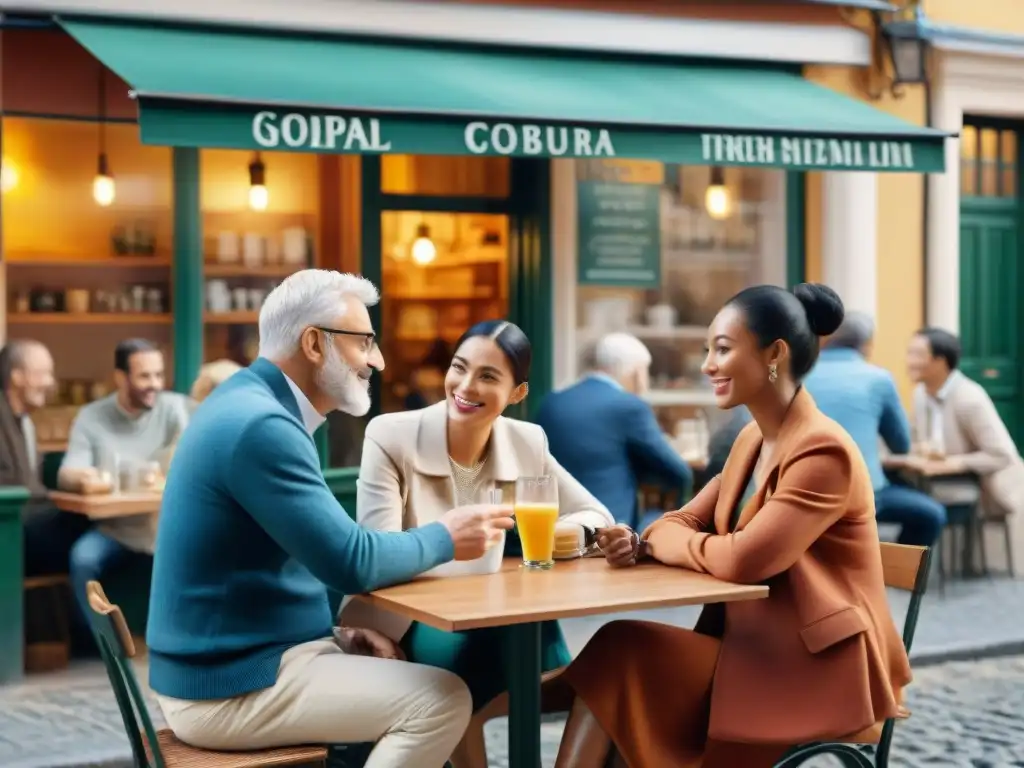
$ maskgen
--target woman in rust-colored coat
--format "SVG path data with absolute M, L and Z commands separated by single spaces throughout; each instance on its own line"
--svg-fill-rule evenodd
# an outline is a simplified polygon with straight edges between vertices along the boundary
M 902 690 L 911 680 L 909 662 L 887 606 L 870 477 L 856 446 L 840 427 L 822 414 L 799 383 L 817 359 L 819 337 L 833 333 L 843 318 L 842 302 L 829 288 L 804 284 L 789 292 L 773 286 L 758 286 L 739 293 L 722 309 L 710 328 L 704 372 L 710 378 L 719 407 L 747 406 L 755 420 L 740 433 L 724 469 L 684 508 L 667 514 L 640 537 L 623 525 L 602 532 L 600 542 L 611 565 L 630 567 L 648 558 L 737 583 L 767 583 L 768 599 L 707 606 L 694 631 L 649 622 L 617 621 L 604 626 L 563 675 L 577 695 L 556 764 L 558 768 L 602 767 L 612 743 L 630 768 L 769 768 L 793 745 L 820 740 L 877 741 L 883 721 L 900 714 Z

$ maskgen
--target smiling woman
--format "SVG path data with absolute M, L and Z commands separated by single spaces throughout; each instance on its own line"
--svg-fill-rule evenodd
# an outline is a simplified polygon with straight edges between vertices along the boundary
M 361 525 L 392 532 L 426 526 L 452 509 L 487 502 L 499 491 L 505 504 L 515 503 L 516 481 L 522 477 L 550 476 L 557 483 L 560 532 L 584 543 L 590 530 L 613 524 L 610 512 L 551 457 L 545 434 L 539 426 L 501 415 L 508 407 L 520 403 L 528 394 L 532 351 L 529 339 L 517 325 L 503 320 L 489 320 L 475 324 L 460 336 L 444 377 L 444 400 L 424 409 L 380 415 L 367 426 L 358 486 L 357 515 Z M 401 641 L 409 660 L 453 670 L 467 681 L 477 711 L 506 689 L 505 668 L 500 662 L 508 635 L 504 628 L 446 633 L 350 602 L 342 610 L 343 623 L 375 628 Z M 514 536 L 476 560 L 444 565 L 429 573 L 436 576 L 493 572 L 500 566 L 502 554 L 518 554 Z M 550 621 L 542 629 L 542 663 L 545 672 L 563 667 L 571 658 L 558 624 Z M 471 727 L 461 749 L 453 759 L 457 768 L 487 765 L 480 727 Z

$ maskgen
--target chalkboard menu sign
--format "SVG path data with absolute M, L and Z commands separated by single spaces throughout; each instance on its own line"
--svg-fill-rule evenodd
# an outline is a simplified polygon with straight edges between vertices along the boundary
M 578 284 L 621 287 L 654 288 L 659 287 L 661 275 L 660 220 L 660 169 L 654 180 L 644 166 L 633 167 L 629 162 L 583 161 L 577 163 L 578 249 Z

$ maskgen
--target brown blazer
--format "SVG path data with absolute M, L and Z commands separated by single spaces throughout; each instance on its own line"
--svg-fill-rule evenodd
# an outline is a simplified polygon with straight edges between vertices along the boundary
M 654 541 L 659 560 L 738 583 L 764 583 L 770 586 L 769 598 L 706 608 L 696 630 L 723 638 L 713 685 L 709 737 L 724 741 L 795 744 L 824 739 L 876 740 L 881 722 L 896 715 L 903 688 L 912 680 L 909 662 L 887 604 L 870 476 L 858 449 L 846 432 L 818 410 L 810 395 L 801 389 L 788 411 L 762 481 L 741 511 L 734 534 L 729 532 L 730 519 L 761 451 L 761 433 L 754 422 L 739 434 L 722 473 L 682 509 L 669 513 L 644 534 Z

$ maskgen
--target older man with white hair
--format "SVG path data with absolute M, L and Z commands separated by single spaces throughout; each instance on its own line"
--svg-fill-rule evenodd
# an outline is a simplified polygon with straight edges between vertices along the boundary
M 260 315 L 260 356 L 249 368 L 233 375 L 211 393 L 182 437 L 167 477 L 157 541 L 148 629 L 150 682 L 170 728 L 181 740 L 202 748 L 231 751 L 301 744 L 376 743 L 366 767 L 442 766 L 462 736 L 471 714 L 470 693 L 458 677 L 441 669 L 407 663 L 393 641 L 371 630 L 342 628 L 335 634 L 326 588 L 353 595 L 405 580 L 453 559 L 470 560 L 482 556 L 495 528 L 511 528 L 510 508 L 485 506 L 455 508 L 436 523 L 396 534 L 361 529 L 338 503 L 324 482 L 312 436 L 328 412 L 339 409 L 359 417 L 370 409 L 369 378 L 385 366 L 367 308 L 378 301 L 377 289 L 362 277 L 323 270 L 305 270 L 288 277 L 267 298 Z
M 895 454 L 909 453 L 911 446 L 910 424 L 902 406 L 894 380 L 890 372 L 867 361 L 876 328 L 870 315 L 857 311 L 848 311 L 840 328 L 828 339 L 815 367 L 803 382 L 822 412 L 840 424 L 851 436 L 860 450 L 870 473 L 875 493 L 876 516 L 879 522 L 899 524 L 901 528 L 898 541 L 908 545 L 931 546 L 938 540 L 946 523 L 946 511 L 942 504 L 921 492 L 907 486 L 891 484 L 884 473 L 879 448 L 879 438 Z
M 549 395 L 538 410 L 537 421 L 547 433 L 552 456 L 610 510 L 618 522 L 638 527 L 640 514 L 637 506 L 639 481 L 654 481 L 666 487 L 687 492 L 692 483 L 692 472 L 662 433 L 651 407 L 642 397 L 649 387 L 650 352 L 640 340 L 628 333 L 611 333 L 600 339 L 593 352 L 593 370 L 569 388 Z

